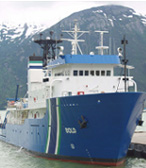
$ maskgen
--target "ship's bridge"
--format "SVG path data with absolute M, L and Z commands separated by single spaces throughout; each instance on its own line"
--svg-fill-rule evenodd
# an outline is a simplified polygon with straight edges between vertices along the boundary
M 65 55 L 61 56 L 57 59 L 49 62 L 47 67 L 48 71 L 48 73 L 47 71 L 48 76 L 45 76 L 44 81 L 49 88 L 50 93 L 50 97 L 68 96 L 72 95 L 85 94 L 92 94 L 96 93 L 109 92 L 124 91 L 124 85 L 123 78 L 125 77 L 119 76 L 115 76 L 114 73 L 114 68 L 121 65 L 119 56 L 117 55 L 74 55 L 68 54 L 70 55 Z M 128 77 L 129 79 L 129 83 L 128 87 L 131 86 L 133 87 L 134 85 L 132 81 L 132 77 Z

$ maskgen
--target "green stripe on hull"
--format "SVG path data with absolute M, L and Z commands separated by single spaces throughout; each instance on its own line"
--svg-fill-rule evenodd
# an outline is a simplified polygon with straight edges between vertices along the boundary
M 61 115 L 60 111 L 61 113 L 60 104 L 60 99 L 58 98 L 56 98 L 56 108 L 55 106 L 56 110 L 56 118 L 57 116 L 56 124 L 57 128 L 56 133 L 56 140 L 55 153 L 53 154 L 57 154 L 56 155 L 60 153 L 60 149 L 61 137 Z M 49 149 L 50 140 L 51 136 L 50 138 L 51 134 L 51 126 L 50 128 L 51 122 L 51 102 L 49 98 L 48 103 L 47 109 L 48 111 L 48 123 L 47 138 L 45 152 L 46 153 L 50 152 L 48 151 Z
M 50 136 L 49 138 L 50 134 L 49 136 L 50 132 L 50 123 L 51 125 L 50 120 L 51 115 L 50 117 L 49 113 L 50 115 L 50 101 L 48 99 L 48 104 L 47 108 L 48 112 L 48 125 L 47 135 L 47 139 L 46 144 L 45 153 L 48 153 L 49 142 Z
M 58 137 L 58 142 L 57 147 L 58 145 L 57 152 L 56 154 L 58 154 L 60 153 L 60 149 L 61 135 L 61 116 L 60 111 L 61 113 L 60 108 L 60 98 L 57 98 L 58 100 L 57 99 L 58 103 L 57 109 L 58 107 L 57 111 L 58 115 L 58 135 L 57 139 Z
M 42 63 L 42 61 L 29 61 L 29 63 Z

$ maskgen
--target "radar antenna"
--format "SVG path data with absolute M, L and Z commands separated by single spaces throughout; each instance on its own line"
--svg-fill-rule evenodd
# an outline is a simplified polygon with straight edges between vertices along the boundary
M 110 33 L 107 31 L 96 31 L 94 32 L 100 33 L 100 38 L 101 42 L 100 40 L 100 46 L 96 46 L 96 49 L 100 50 L 100 54 L 103 55 L 104 53 L 105 48 L 106 49 L 110 49 L 109 48 L 108 46 L 103 46 L 103 34 L 106 33 Z
M 52 37 L 54 33 L 53 31 L 50 31 L 50 37 L 45 38 L 47 39 L 42 39 L 42 35 L 44 34 L 40 33 L 40 39 L 33 40 L 35 41 L 34 42 L 40 45 L 43 50 L 43 67 L 46 67 L 49 61 L 55 59 L 55 49 L 57 49 L 56 44 L 57 46 L 57 44 L 62 42 L 62 40 L 58 39 L 60 40 L 52 39 Z
M 65 32 L 69 34 L 72 38 L 73 39 L 63 39 L 65 38 L 61 39 L 67 41 L 71 42 L 72 48 L 72 53 L 70 54 L 75 55 L 77 55 L 77 48 L 79 50 L 81 55 L 83 54 L 81 49 L 78 43 L 79 42 L 83 42 L 86 40 L 79 39 L 77 39 L 83 35 L 83 34 L 88 33 L 90 32 L 88 31 L 80 31 L 80 30 L 77 25 L 77 20 L 75 20 L 75 25 L 72 31 L 67 31 L 65 30 L 61 32 Z

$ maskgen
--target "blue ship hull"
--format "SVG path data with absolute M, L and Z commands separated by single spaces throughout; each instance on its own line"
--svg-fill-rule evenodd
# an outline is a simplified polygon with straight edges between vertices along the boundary
M 26 119 L 23 125 L 17 125 L 7 124 L 1 128 L 1 132 L 0 139 L 8 143 L 18 146 L 23 147 L 28 150 L 37 154 L 37 155 L 45 157 L 49 159 L 56 159 L 69 160 L 73 162 L 77 162 L 93 164 L 110 165 L 118 165 L 122 164 L 127 153 L 128 148 L 131 141 L 132 136 L 139 121 L 140 117 L 142 113 L 144 101 L 146 98 L 146 93 L 104 93 L 102 94 L 73 96 L 47 99 L 47 103 L 46 114 L 43 119 Z

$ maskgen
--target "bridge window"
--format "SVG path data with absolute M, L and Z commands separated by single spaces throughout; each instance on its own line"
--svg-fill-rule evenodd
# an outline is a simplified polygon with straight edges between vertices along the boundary
M 111 76 L 111 71 L 109 70 L 104 71 L 106 70 L 100 70 L 102 71 L 98 70 L 94 71 L 95 70 L 89 70 L 91 71 L 85 70 L 86 71 L 81 70 L 77 71 L 79 70 L 74 70 L 73 72 L 73 76 L 89 76 L 89 72 L 90 74 L 90 76 L 95 76 L 93 75 L 100 76 Z M 69 76 L 69 71 L 68 74 Z
M 100 71 L 98 69 L 96 72 L 96 76 L 100 76 Z
M 83 71 L 81 69 L 79 72 L 80 77 L 81 76 L 83 76 Z
M 73 71 L 73 76 L 78 76 L 78 71 L 76 70 Z
M 101 72 L 101 76 L 105 76 L 105 71 L 103 69 Z
M 109 70 L 106 71 L 106 76 L 111 76 L 111 71 Z
M 89 71 L 87 70 L 85 70 L 85 76 L 88 76 L 89 75 Z
M 92 76 L 94 76 L 94 71 L 92 69 L 90 72 L 91 77 Z

